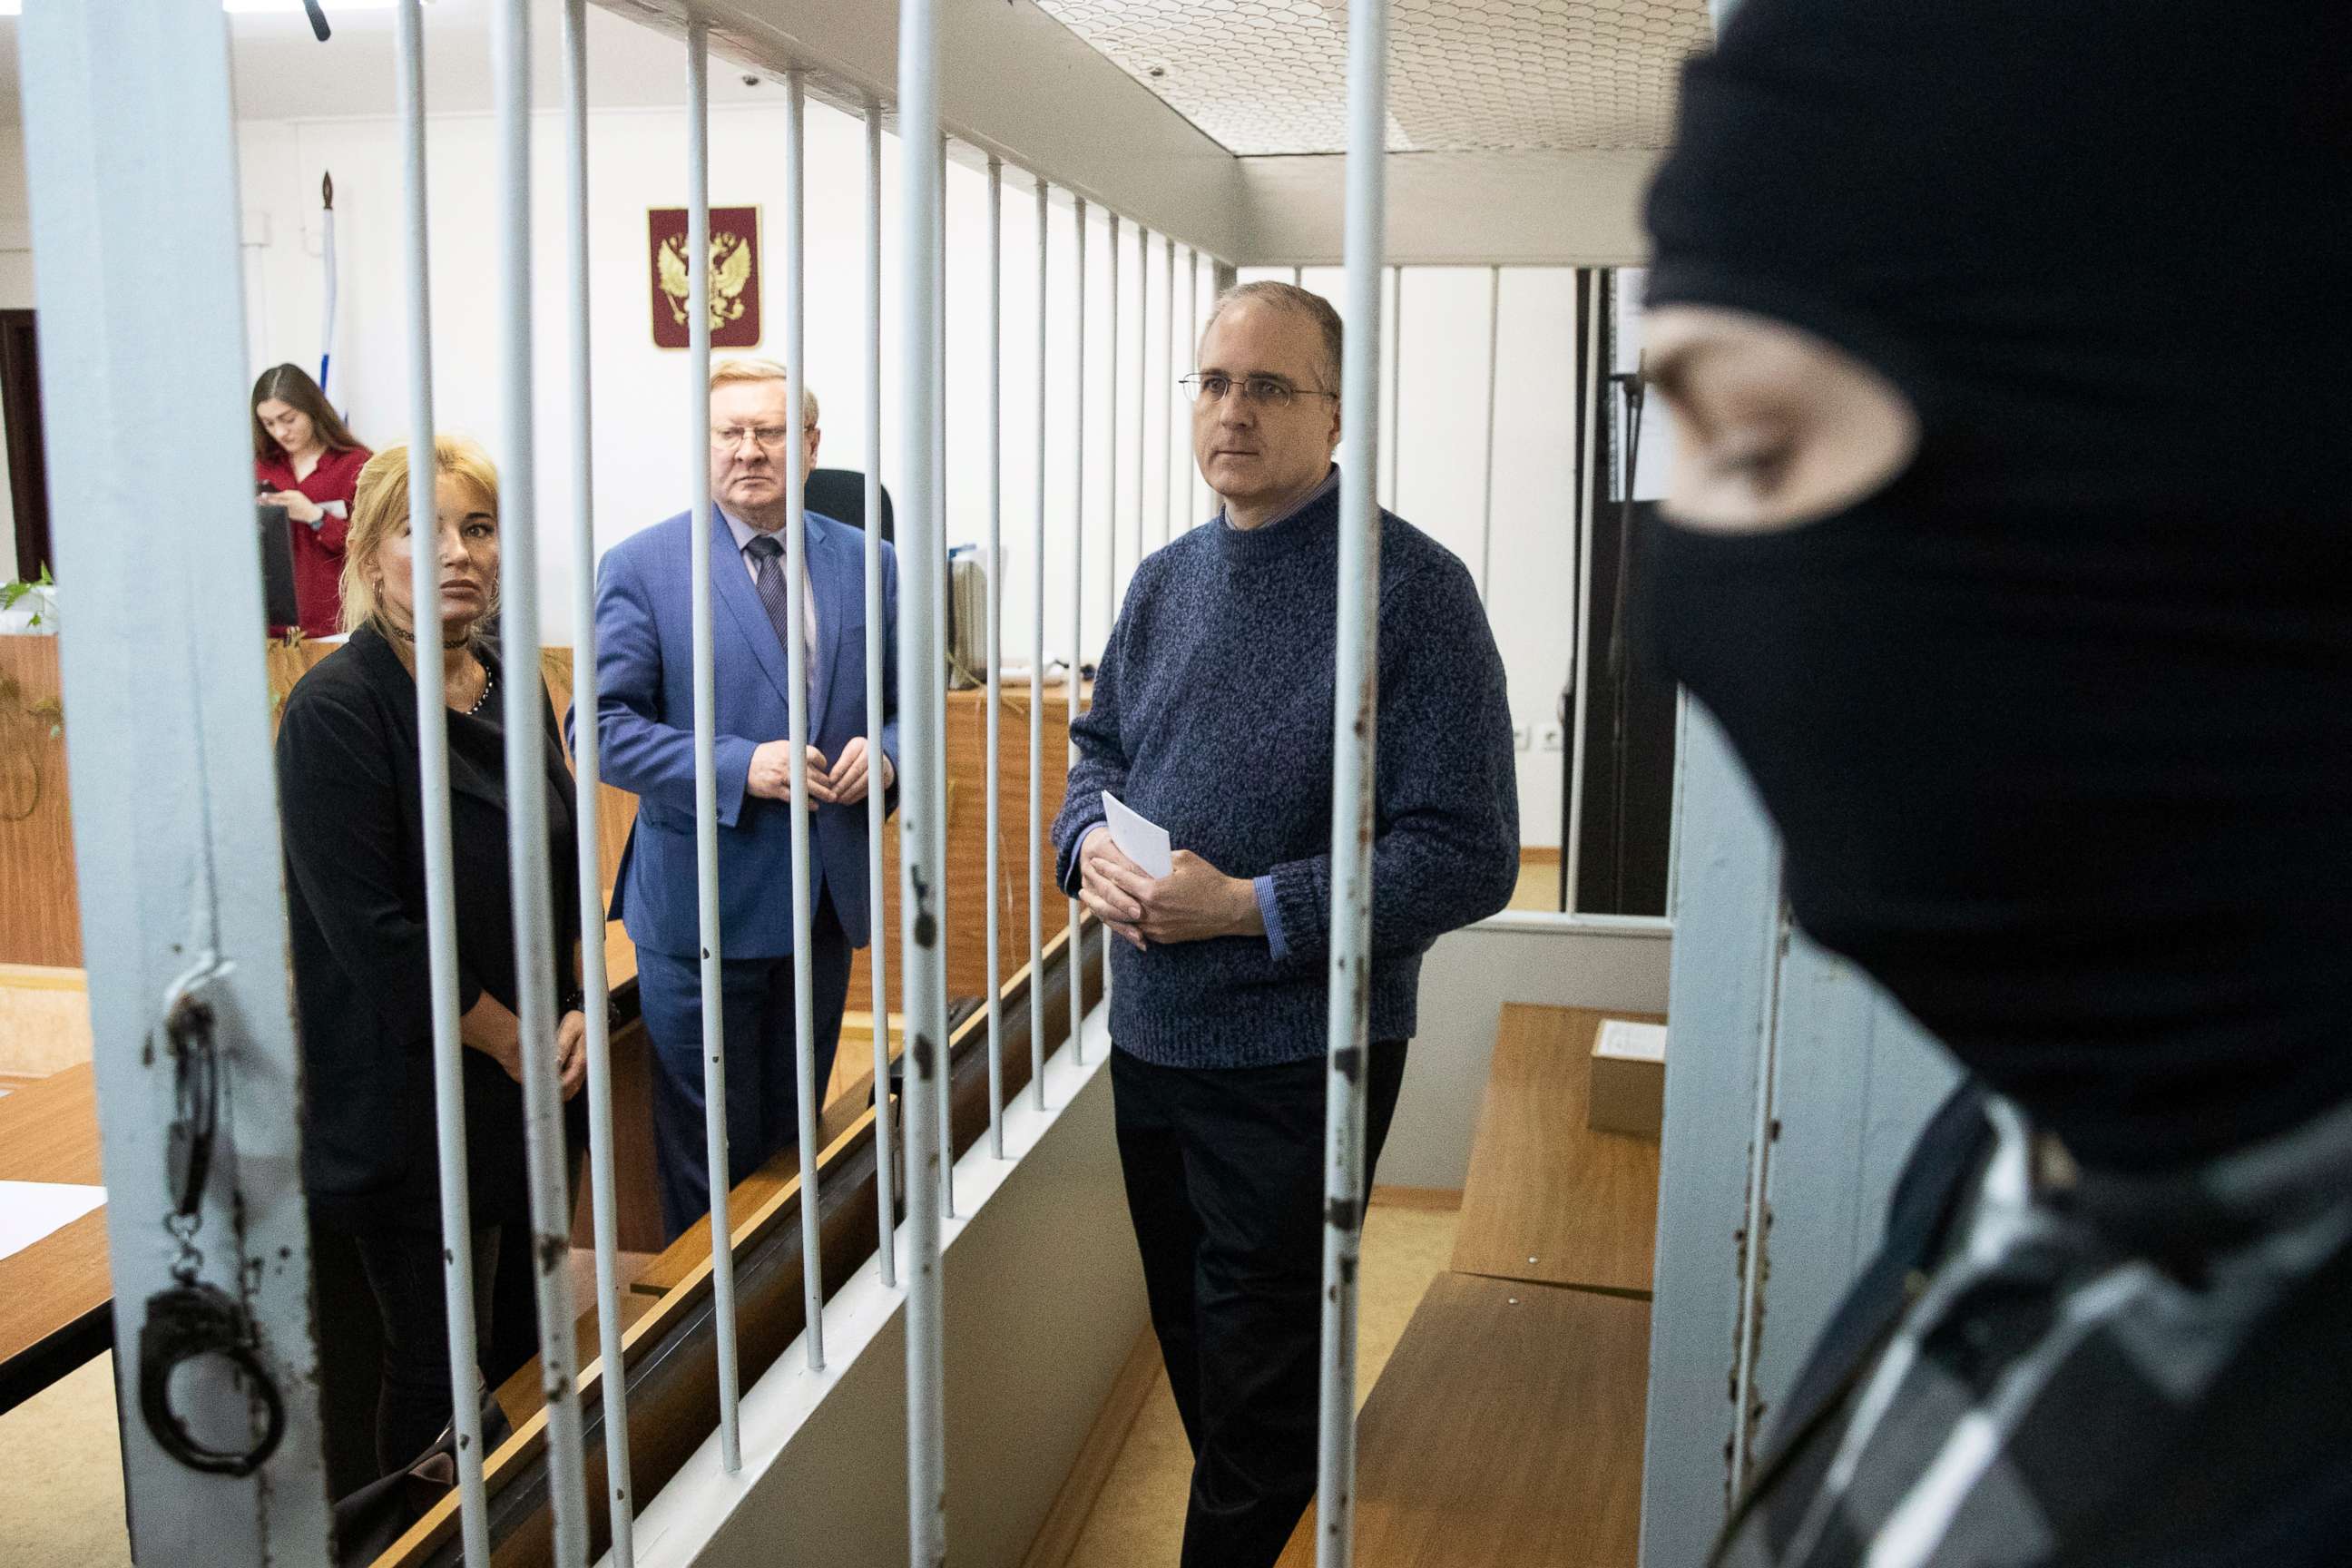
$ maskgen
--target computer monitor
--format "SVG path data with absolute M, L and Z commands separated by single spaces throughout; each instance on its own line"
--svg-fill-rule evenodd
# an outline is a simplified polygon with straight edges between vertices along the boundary
M 281 505 L 258 504 L 257 510 L 267 626 L 296 626 L 300 620 L 292 566 L 289 512 Z

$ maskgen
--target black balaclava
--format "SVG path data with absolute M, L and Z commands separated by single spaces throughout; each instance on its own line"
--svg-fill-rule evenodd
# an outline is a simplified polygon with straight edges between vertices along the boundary
M 1746 0 L 1713 54 L 1687 68 L 1677 145 L 1650 193 L 1651 302 L 1737 309 L 1802 328 L 1874 366 L 1913 405 L 1922 440 L 1906 471 L 1853 507 L 1780 531 L 1725 536 L 1660 523 L 1643 535 L 1638 619 L 1648 650 L 1721 720 L 1785 837 L 1790 906 L 1806 929 L 1871 972 L 1969 1065 L 2096 1163 L 2176 1164 L 2274 1133 L 2352 1096 L 2352 5 L 2090 0 Z

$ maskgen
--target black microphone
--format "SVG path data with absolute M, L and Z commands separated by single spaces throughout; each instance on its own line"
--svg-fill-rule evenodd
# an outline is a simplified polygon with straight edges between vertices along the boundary
M 316 38 L 321 42 L 328 41 L 331 37 L 330 26 L 318 0 L 304 0 L 304 6 Z

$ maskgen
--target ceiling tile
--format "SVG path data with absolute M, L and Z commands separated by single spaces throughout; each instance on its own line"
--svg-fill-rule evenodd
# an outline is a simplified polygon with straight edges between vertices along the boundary
M 1706 0 L 1392 0 L 1388 144 L 1392 151 L 1611 150 L 1660 148 L 1670 142 L 1679 65 L 1712 37 Z M 1039 0 L 1039 5 L 1230 151 L 1244 155 L 1338 153 L 1345 148 L 1347 16 L 1343 0 Z

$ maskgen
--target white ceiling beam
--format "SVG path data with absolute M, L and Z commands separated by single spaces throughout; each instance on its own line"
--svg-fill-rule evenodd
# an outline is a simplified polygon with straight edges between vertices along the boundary
M 1649 249 L 1641 219 L 1642 200 L 1661 153 L 1654 151 L 1528 152 L 1397 153 L 1388 154 L 1387 259 L 1397 264 L 1640 266 Z M 1244 195 L 1244 246 L 1232 258 L 1241 265 L 1336 265 L 1343 260 L 1344 158 L 1337 155 L 1251 157 L 1238 160 Z

